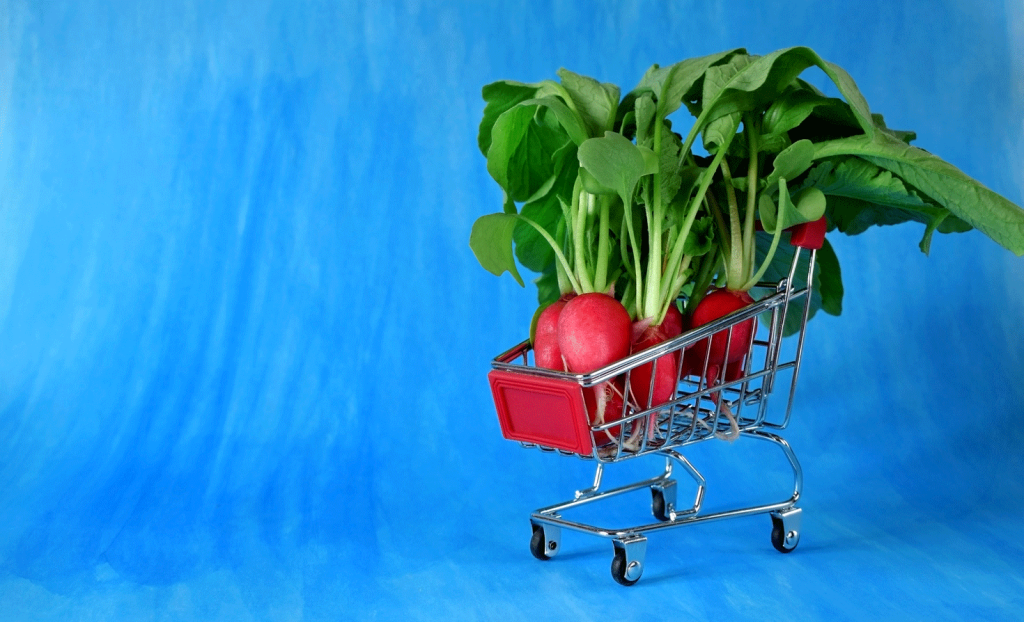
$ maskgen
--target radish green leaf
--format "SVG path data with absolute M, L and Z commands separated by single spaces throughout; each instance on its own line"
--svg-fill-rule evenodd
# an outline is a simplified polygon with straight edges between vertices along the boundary
M 470 234 L 470 246 L 482 267 L 496 276 L 502 275 L 506 271 L 510 273 L 521 286 L 525 286 L 516 266 L 513 254 L 512 244 L 513 234 L 518 223 L 515 215 L 500 213 L 482 216 L 475 221 Z
M 1024 255 L 1024 211 L 1005 198 L 990 190 L 952 165 L 925 151 L 909 145 L 889 133 L 880 131 L 872 138 L 862 135 L 821 143 L 815 146 L 816 160 L 843 155 L 856 155 L 893 173 L 928 197 L 1018 256 Z

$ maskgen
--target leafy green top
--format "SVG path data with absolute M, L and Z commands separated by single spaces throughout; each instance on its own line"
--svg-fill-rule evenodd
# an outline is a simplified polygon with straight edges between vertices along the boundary
M 780 243 L 789 227 L 826 216 L 829 230 L 855 236 L 875 226 L 915 221 L 924 225 L 920 248 L 927 254 L 933 234 L 978 230 L 1017 255 L 1024 255 L 1024 211 L 941 159 L 909 144 L 916 135 L 887 128 L 881 116 L 873 113 L 849 74 L 806 47 L 794 47 L 755 57 L 741 48 L 648 69 L 634 89 L 620 98 L 620 88 L 562 69 L 555 80 L 531 84 L 501 81 L 483 87 L 485 106 L 477 140 L 490 174 L 504 191 L 503 211 L 478 218 L 469 242 L 482 266 L 498 276 L 507 271 L 523 285 L 516 262 L 541 276 L 536 280 L 541 304 L 567 292 L 612 291 L 636 317 L 659 324 L 672 300 L 685 291 L 694 305 L 714 280 L 732 289 L 748 290 L 791 260 Z M 837 258 L 827 241 L 817 257 L 814 307 L 837 315 L 841 309 L 842 288 Z M 843 99 L 827 97 L 798 76 L 810 67 L 818 67 L 836 86 Z M 683 107 L 695 118 L 685 136 L 673 130 L 672 116 Z M 701 158 L 692 152 L 698 137 L 709 156 Z

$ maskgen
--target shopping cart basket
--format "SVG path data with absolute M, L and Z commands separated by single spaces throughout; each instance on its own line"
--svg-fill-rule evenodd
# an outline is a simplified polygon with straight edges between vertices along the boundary
M 596 461 L 596 473 L 591 486 L 576 492 L 573 499 L 537 510 L 531 515 L 532 533 L 529 550 L 542 561 L 559 553 L 562 528 L 611 539 L 614 550 L 611 570 L 614 580 L 628 586 L 639 580 L 644 568 L 647 540 L 649 532 L 766 512 L 772 519 L 771 543 L 784 554 L 796 549 L 800 536 L 802 470 L 793 449 L 778 433 L 789 425 L 810 308 L 816 253 L 824 241 L 825 219 L 792 229 L 793 258 L 788 273 L 775 283 L 758 284 L 768 294 L 736 312 L 588 374 L 573 374 L 534 367 L 528 340 L 493 359 L 489 379 L 503 436 L 526 447 Z M 791 495 L 777 502 L 702 514 L 706 480 L 678 449 L 705 440 L 755 438 L 780 448 L 792 469 L 793 487 Z M 644 488 L 651 489 L 651 511 L 658 522 L 612 530 L 563 517 L 565 511 Z M 609 490 L 600 490 L 605 466 L 650 454 L 665 457 L 665 470 L 654 477 Z M 631 379 L 638 367 L 674 364 L 680 381 L 672 398 L 660 403 L 639 403 L 631 395 L 652 395 L 655 372 L 647 372 L 652 384 L 645 393 L 632 390 Z M 749 349 L 742 366 L 728 366 L 724 360 L 710 375 L 712 339 L 726 339 L 726 353 L 734 337 L 749 333 Z M 602 423 L 591 423 L 595 387 L 608 388 L 622 396 Z M 672 471 L 678 465 L 697 485 L 694 502 L 687 507 L 677 506 L 677 484 Z M 686 375 L 683 363 L 688 348 L 702 355 L 702 370 Z M 788 320 L 796 342 L 795 352 L 783 357 L 783 339 Z M 785 409 L 767 410 L 772 394 L 785 400 Z M 736 330 L 745 323 L 755 325 L 755 330 Z

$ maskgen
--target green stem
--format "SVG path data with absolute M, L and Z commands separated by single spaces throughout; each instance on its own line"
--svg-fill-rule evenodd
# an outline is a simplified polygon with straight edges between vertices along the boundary
M 755 256 L 754 228 L 757 203 L 758 171 L 758 145 L 759 139 L 753 116 L 747 113 L 744 117 L 744 127 L 747 134 L 749 156 L 747 178 L 747 203 L 743 234 L 743 252 L 744 278 L 747 279 L 754 268 Z
M 776 220 L 776 224 L 771 245 L 764 259 L 762 264 L 755 274 L 744 284 L 744 290 L 748 290 L 756 285 L 767 269 L 773 258 L 779 243 L 783 229 L 780 215 Z M 780 196 L 785 190 L 786 179 L 779 179 Z
M 581 292 L 578 281 L 573 277 L 572 270 L 569 264 L 554 238 L 542 227 L 539 224 L 528 218 L 519 214 L 516 217 L 531 226 L 548 242 L 555 254 L 556 258 L 561 264 L 566 273 L 566 278 L 568 278 L 575 292 Z
M 555 263 L 556 277 L 560 294 L 565 294 L 572 290 L 572 284 L 569 279 L 563 262 L 557 260 Z M 565 220 L 560 220 L 557 226 L 555 239 L 563 244 L 566 236 L 566 224 Z
M 663 293 L 661 286 L 662 258 L 662 226 L 664 218 L 661 193 L 661 177 L 660 171 L 653 174 L 653 215 L 648 211 L 649 243 L 649 250 L 646 298 L 642 314 L 644 318 L 655 317 L 661 306 L 661 300 Z M 654 153 L 660 158 L 663 122 L 660 118 L 656 118 L 654 127 L 653 146 Z
M 687 255 L 678 262 L 679 268 L 674 274 L 668 270 L 664 276 L 666 283 L 662 290 L 669 292 L 673 292 L 672 295 L 665 296 L 660 309 L 653 323 L 655 325 L 660 325 L 664 320 L 669 307 L 678 295 L 680 290 L 686 281 L 686 275 L 692 260 L 691 256 Z M 677 265 L 670 262 L 669 265 Z
M 680 271 L 685 270 L 691 260 L 690 256 L 683 256 L 685 241 L 677 238 L 670 249 L 670 253 L 665 264 L 659 288 L 663 293 L 660 307 L 653 316 L 658 324 L 663 317 L 663 311 L 667 310 L 666 300 L 674 299 L 678 294 L 678 288 L 673 288 L 674 283 L 678 276 Z M 679 266 L 679 269 L 672 269 L 671 266 Z
M 624 217 L 620 225 L 618 238 L 620 246 L 619 248 L 622 259 L 622 264 L 627 274 L 635 280 L 634 268 L 629 259 L 630 239 L 626 220 Z
M 713 279 L 715 271 L 719 262 L 720 251 L 714 249 L 712 252 L 704 256 L 698 269 L 693 291 L 687 301 L 686 309 L 684 311 L 687 316 L 691 315 L 696 307 L 707 293 Z
M 748 290 L 755 286 L 767 269 L 777 249 L 781 237 L 782 227 L 777 227 L 773 237 L 772 242 L 766 255 L 765 260 L 759 269 L 744 285 L 744 290 Z
M 631 320 L 637 320 L 635 310 L 636 301 L 634 300 L 635 290 L 634 288 L 627 287 L 623 293 L 620 302 L 629 313 Z
M 710 194 L 705 197 L 708 205 L 708 208 L 712 215 L 718 232 L 719 238 L 723 241 L 725 252 L 729 253 L 730 243 L 729 230 L 720 207 L 713 194 Z
M 641 312 L 640 306 L 643 301 L 644 286 L 643 284 L 641 259 L 639 251 L 640 247 L 637 242 L 632 215 L 632 206 L 628 203 L 624 205 L 624 216 L 623 220 L 628 233 L 629 248 L 625 242 L 625 236 L 623 236 L 622 259 L 624 265 L 628 265 L 629 259 L 629 251 L 632 250 L 633 260 L 633 280 L 635 284 L 636 292 L 637 315 Z
M 620 224 L 619 236 L 620 252 L 622 259 L 622 267 L 628 278 L 630 283 L 636 283 L 637 277 L 633 263 L 631 263 L 629 252 L 630 248 L 630 239 L 628 231 L 626 219 L 624 218 Z M 630 290 L 630 294 L 623 294 L 623 301 L 628 298 L 632 300 L 637 294 L 635 286 L 627 288 Z M 631 308 L 623 302 L 624 306 L 628 309 Z
M 578 176 L 574 186 L 572 211 L 575 217 L 573 237 L 575 249 L 575 264 L 577 281 L 582 289 L 577 289 L 578 293 L 588 293 L 594 291 L 592 282 L 589 276 L 586 258 L 586 243 L 585 236 L 588 211 L 580 205 L 584 194 L 581 180 Z
M 597 291 L 606 292 L 609 284 L 607 277 L 608 265 L 610 253 L 610 245 L 608 231 L 610 215 L 610 209 L 607 197 L 598 197 L 600 204 L 598 243 L 598 251 L 595 281 L 594 285 Z
M 701 175 L 701 181 L 697 192 L 692 201 L 682 228 L 680 234 L 684 239 L 688 236 L 693 223 L 699 208 L 702 203 L 713 178 L 715 172 L 719 167 L 724 158 L 730 144 L 735 135 L 735 131 L 738 126 L 738 121 L 715 155 L 711 164 Z
M 738 204 L 734 188 L 732 184 L 732 176 L 727 160 L 723 159 L 721 165 L 729 210 L 729 224 L 730 242 L 726 269 L 728 287 L 733 290 L 744 282 L 744 271 L 742 233 Z

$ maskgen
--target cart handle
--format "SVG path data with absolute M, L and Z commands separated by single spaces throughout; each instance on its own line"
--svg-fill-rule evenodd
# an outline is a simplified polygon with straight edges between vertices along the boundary
M 821 218 L 815 221 L 795 225 L 786 229 L 791 232 L 791 236 L 790 243 L 794 246 L 809 250 L 818 250 L 822 247 L 827 229 L 827 221 L 824 215 Z M 757 220 L 755 227 L 757 231 L 764 231 L 762 223 Z
M 791 245 L 809 250 L 818 250 L 822 248 L 827 228 L 826 218 L 823 216 L 818 220 L 793 226 L 790 229 L 792 233 L 791 238 Z

